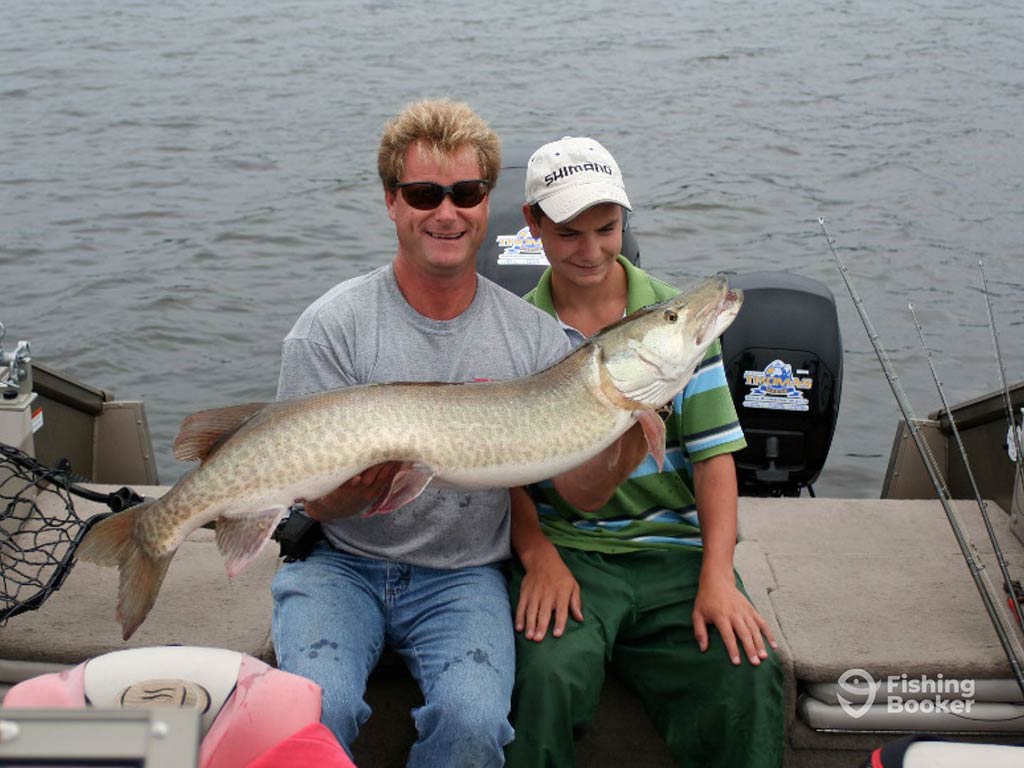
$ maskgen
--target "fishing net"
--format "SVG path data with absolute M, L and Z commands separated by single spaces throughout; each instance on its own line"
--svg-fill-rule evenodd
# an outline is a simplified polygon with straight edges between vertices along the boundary
M 138 503 L 142 498 L 126 487 L 111 494 L 97 493 L 78 485 L 66 461 L 55 468 L 49 468 L 16 448 L 0 442 L 0 626 L 13 616 L 37 608 L 62 585 L 74 561 L 74 554 L 78 544 L 92 525 L 117 511 Z M 72 495 L 107 504 L 112 511 L 84 519 L 75 511 Z

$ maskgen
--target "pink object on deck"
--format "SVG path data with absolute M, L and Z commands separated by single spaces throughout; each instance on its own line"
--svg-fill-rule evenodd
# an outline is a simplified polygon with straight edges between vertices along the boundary
M 265 751 L 308 725 L 319 723 L 321 711 L 321 692 L 319 686 L 304 678 L 281 671 L 249 656 L 244 656 L 235 688 L 200 745 L 200 768 L 242 768 L 257 758 Z
M 356 768 L 329 729 L 321 723 L 308 726 L 264 753 L 246 768 L 321 768 Z
M 85 663 L 71 669 L 56 673 L 44 674 L 17 684 L 10 689 L 3 700 L 3 706 L 11 708 L 80 708 L 85 706 L 84 693 L 84 673 Z
M 188 678 L 202 686 L 207 675 L 207 686 L 215 692 L 219 689 L 211 678 L 221 676 L 222 696 L 213 695 L 210 708 L 212 718 L 202 739 L 199 752 L 199 768 L 246 768 L 253 766 L 325 765 L 334 768 L 355 768 L 330 731 L 320 725 L 321 689 L 310 680 L 279 670 L 242 653 L 227 656 L 237 665 L 237 677 L 224 679 L 235 667 L 224 663 L 226 651 L 170 647 L 119 651 L 83 663 L 69 670 L 39 676 L 15 685 L 4 698 L 4 707 L 82 708 L 90 705 L 117 706 L 112 690 L 123 684 L 170 676 Z M 191 668 L 189 652 L 205 659 Z M 86 670 L 90 663 L 102 659 L 93 669 L 88 680 Z M 100 691 L 110 682 L 114 688 Z

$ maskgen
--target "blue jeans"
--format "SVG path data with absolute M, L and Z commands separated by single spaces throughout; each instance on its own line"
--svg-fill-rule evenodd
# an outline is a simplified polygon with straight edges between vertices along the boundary
M 514 675 L 514 641 L 506 582 L 499 565 L 440 570 L 369 559 L 344 553 L 321 541 L 306 560 L 283 564 L 273 580 L 273 640 L 280 668 L 315 681 L 323 690 L 322 719 L 347 750 L 372 711 L 364 699 L 367 680 L 386 645 L 402 656 L 423 693 L 425 704 L 412 712 L 419 737 L 410 751 L 408 767 L 503 766 L 503 747 L 513 739 L 508 719 Z

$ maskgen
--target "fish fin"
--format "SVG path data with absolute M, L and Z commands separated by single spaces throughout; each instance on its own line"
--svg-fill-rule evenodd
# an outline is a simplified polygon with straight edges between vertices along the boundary
M 133 531 L 134 521 L 139 512 L 151 506 L 155 502 L 146 502 L 108 517 L 90 525 L 75 553 L 77 558 L 105 566 L 117 566 L 127 559 L 133 546 Z
M 641 425 L 648 444 L 648 449 L 656 461 L 659 472 L 663 470 L 665 462 L 665 452 L 666 430 L 665 425 L 657 411 L 643 410 L 634 412 Z
M 282 506 L 265 510 L 258 513 L 233 516 L 221 515 L 216 522 L 216 541 L 219 551 L 227 558 L 226 567 L 229 577 L 234 577 L 243 571 L 256 557 L 275 531 L 278 523 L 286 511 Z
M 257 413 L 267 407 L 267 403 L 258 402 L 222 408 L 200 411 L 189 416 L 184 420 L 172 446 L 175 457 L 180 461 L 205 460 L 215 449 Z
M 435 471 L 426 465 L 418 463 L 405 462 L 393 478 L 386 496 L 375 501 L 363 515 L 365 517 L 392 512 L 417 498 L 435 475 Z
M 123 640 L 128 640 L 145 619 L 154 603 L 174 552 L 158 558 L 151 557 L 136 542 L 134 534 L 135 519 L 159 501 L 150 501 L 123 511 L 101 521 L 90 528 L 77 549 L 76 556 L 83 560 L 106 566 L 119 566 L 119 585 L 116 617 L 121 624 Z
M 143 622 L 152 608 L 174 554 L 173 551 L 165 556 L 151 559 L 141 548 L 135 547 L 121 567 L 116 617 L 122 626 L 122 638 L 127 641 Z

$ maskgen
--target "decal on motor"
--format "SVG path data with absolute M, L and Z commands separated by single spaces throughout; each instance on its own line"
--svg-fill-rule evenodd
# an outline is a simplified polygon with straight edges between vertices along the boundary
M 744 398 L 743 407 L 750 408 L 796 411 L 809 411 L 809 402 L 803 393 L 813 387 L 813 380 L 807 375 L 808 371 L 799 369 L 795 377 L 791 365 L 777 358 L 767 365 L 763 371 L 745 371 L 744 376 L 744 384 L 751 388 Z
M 497 257 L 497 264 L 502 265 L 513 265 L 548 266 L 548 262 L 540 239 L 532 236 L 528 226 L 525 226 L 514 235 L 498 235 L 495 240 L 501 250 Z

